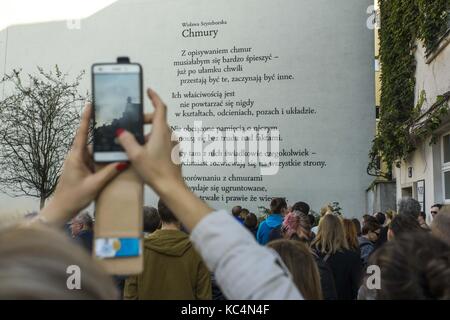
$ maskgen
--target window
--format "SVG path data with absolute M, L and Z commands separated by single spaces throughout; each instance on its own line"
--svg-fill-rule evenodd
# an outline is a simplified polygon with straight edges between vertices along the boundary
M 442 172 L 443 190 L 444 198 L 445 202 L 450 203 L 450 133 L 446 134 L 442 137 Z

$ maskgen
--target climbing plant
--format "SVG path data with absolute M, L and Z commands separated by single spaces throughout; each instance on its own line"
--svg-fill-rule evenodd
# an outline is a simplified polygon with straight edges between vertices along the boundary
M 415 50 L 418 39 L 424 45 L 427 53 L 432 52 L 440 38 L 448 27 L 448 12 L 450 0 L 380 0 L 381 27 L 379 32 L 380 48 L 380 61 L 382 66 L 381 83 L 381 101 L 380 118 L 377 135 L 373 141 L 368 168 L 368 174 L 390 178 L 390 174 L 393 164 L 404 159 L 416 148 L 417 142 L 427 136 L 432 135 L 434 130 L 439 127 L 442 116 L 448 112 L 448 97 L 439 98 L 437 102 L 420 126 L 416 126 L 416 121 L 422 113 L 422 106 L 426 97 L 423 93 L 416 106 L 414 105 L 415 95 L 415 73 L 416 69 Z M 387 174 L 380 171 L 378 166 L 381 158 L 387 165 Z

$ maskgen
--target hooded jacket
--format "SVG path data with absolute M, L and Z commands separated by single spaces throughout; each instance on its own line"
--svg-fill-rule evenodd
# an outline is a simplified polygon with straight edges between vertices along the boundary
M 363 265 L 367 265 L 368 260 L 370 255 L 374 249 L 374 245 L 371 241 L 366 238 L 362 236 L 361 235 L 358 239 L 360 250 L 361 262 L 362 260 Z
M 269 236 L 271 231 L 276 228 L 280 227 L 283 221 L 283 218 L 281 214 L 277 214 L 273 213 L 275 214 L 270 214 L 260 225 L 257 232 L 257 240 L 261 245 L 265 245 L 269 240 Z
M 199 255 L 195 250 L 192 245 L 187 234 L 178 230 L 158 230 L 144 238 L 144 271 L 138 276 L 129 277 L 126 282 L 124 296 L 125 299 L 141 299 L 164 300 L 168 299 L 179 300 L 211 299 L 212 293 L 210 273 Z

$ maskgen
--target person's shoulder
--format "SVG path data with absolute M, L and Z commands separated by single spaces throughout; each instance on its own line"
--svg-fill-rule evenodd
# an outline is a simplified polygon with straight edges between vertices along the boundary
M 266 220 L 261 221 L 258 225 L 257 228 L 258 232 L 259 231 L 265 228 L 266 226 Z
M 352 265 L 361 263 L 361 253 L 359 253 L 353 250 L 348 249 L 344 249 L 343 254 L 343 259 L 347 261 L 352 264 Z
M 348 249 L 343 248 L 343 249 L 336 251 L 336 256 L 339 256 L 345 259 L 360 259 L 360 257 L 359 253 L 354 250 Z
M 90 230 L 84 230 L 80 232 L 76 237 L 76 238 L 83 239 L 88 239 L 93 238 L 93 232 Z

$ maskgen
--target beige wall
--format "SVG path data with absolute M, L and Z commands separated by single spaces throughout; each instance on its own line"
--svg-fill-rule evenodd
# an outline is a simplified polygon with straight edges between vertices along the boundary
M 402 198 L 402 191 L 404 188 L 413 187 L 413 194 L 415 197 L 415 183 L 420 180 L 425 180 L 425 212 L 429 215 L 429 207 L 435 203 L 443 202 L 442 188 L 441 155 L 441 138 L 438 143 L 430 146 L 430 137 L 424 141 L 420 143 L 416 151 L 411 154 L 408 160 L 402 163 L 401 167 L 394 170 L 397 183 L 397 198 Z M 422 90 L 426 91 L 426 100 L 421 110 L 424 112 L 435 103 L 438 96 L 450 91 L 450 45 L 444 48 L 431 62 L 427 63 L 425 55 L 425 49 L 419 43 L 416 52 L 417 67 L 416 72 L 415 104 L 417 104 Z M 450 122 L 446 119 L 437 133 L 442 134 L 450 130 Z M 408 177 L 408 168 L 413 167 L 413 174 L 411 178 Z

